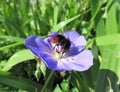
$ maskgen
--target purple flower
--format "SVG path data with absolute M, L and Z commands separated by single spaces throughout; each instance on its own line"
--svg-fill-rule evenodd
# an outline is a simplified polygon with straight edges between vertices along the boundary
M 25 41 L 25 45 L 37 56 L 42 59 L 42 60 L 46 65 L 49 69 L 55 70 L 66 71 L 74 70 L 79 71 L 84 71 L 89 69 L 93 64 L 93 55 L 91 51 L 89 50 L 84 50 L 85 44 L 86 46 L 86 41 L 84 37 L 80 35 L 75 31 L 74 31 L 70 30 L 72 31 L 67 31 L 62 35 L 61 36 L 58 32 L 54 32 L 47 37 L 48 38 L 43 39 L 33 35 L 28 37 Z

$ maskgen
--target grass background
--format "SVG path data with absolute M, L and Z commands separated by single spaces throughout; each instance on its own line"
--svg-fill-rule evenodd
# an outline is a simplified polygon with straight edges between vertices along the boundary
M 0 0 L 0 92 L 59 92 L 120 92 L 120 1 L 118 0 Z M 25 38 L 33 34 L 44 38 L 52 32 L 58 31 L 62 33 L 67 30 L 75 30 L 82 35 L 84 35 L 87 40 L 87 44 L 86 49 L 91 49 L 94 55 L 94 64 L 88 71 L 82 72 L 71 71 L 66 73 L 66 77 L 61 77 L 58 71 L 53 71 L 46 68 L 43 63 L 41 64 L 37 63 L 34 55 L 24 46 L 24 42 Z

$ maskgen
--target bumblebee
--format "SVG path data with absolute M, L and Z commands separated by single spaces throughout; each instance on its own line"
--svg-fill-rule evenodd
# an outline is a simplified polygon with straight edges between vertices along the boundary
M 71 44 L 69 39 L 66 38 L 62 35 L 55 35 L 57 36 L 53 36 L 51 42 L 55 44 L 57 45 L 55 46 L 60 46 L 65 50 L 63 51 L 69 50 Z

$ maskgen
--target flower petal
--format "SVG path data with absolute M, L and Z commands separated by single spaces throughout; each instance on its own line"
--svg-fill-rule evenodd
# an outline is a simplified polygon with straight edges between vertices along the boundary
M 58 33 L 60 32 L 53 32 L 49 35 L 48 36 L 48 37 L 52 37 L 60 34 Z
M 73 44 L 72 46 L 85 46 L 86 45 L 86 41 L 84 37 L 85 36 L 80 36 L 78 32 L 71 30 L 70 31 L 66 31 L 64 34 L 64 36 L 70 40 Z
M 59 69 L 61 70 L 61 66 L 64 70 L 70 70 L 83 71 L 88 70 L 93 64 L 93 56 L 91 51 L 89 50 L 85 50 L 83 51 L 78 54 L 74 56 L 68 57 L 64 59 L 60 60 L 62 61 L 58 63 L 60 63 L 58 67 L 60 67 Z
M 76 45 L 74 46 L 85 46 L 86 45 L 86 41 L 84 37 L 85 36 L 80 36 L 75 40 L 72 42 Z
M 80 36 L 79 33 L 75 32 L 77 31 L 69 30 L 71 31 L 66 31 L 63 35 L 70 40 L 73 41 L 75 40 Z
M 59 71 L 70 71 L 73 70 L 71 64 L 67 62 L 64 62 L 64 60 L 59 60 L 57 64 L 56 70 L 59 70 Z M 61 61 L 63 61 L 61 62 Z M 64 62 L 64 63 L 63 62 Z
M 42 51 L 46 51 L 44 52 L 48 51 L 51 52 L 51 49 L 48 44 L 43 41 L 44 40 L 34 35 L 31 35 L 33 36 L 29 36 L 25 41 L 25 45 L 30 49 L 34 49 L 33 48 L 39 49 L 42 48 Z M 43 48 L 44 48 L 44 49 L 43 50 Z
M 69 50 L 67 54 L 68 56 L 72 56 L 76 55 L 81 52 L 82 52 L 83 48 L 85 47 L 83 46 L 78 46 L 74 47 L 74 46 L 70 48 L 69 49 Z
M 45 52 L 43 51 L 47 52 L 46 51 L 50 53 L 51 53 L 52 49 L 53 50 L 48 43 L 44 40 L 38 37 L 36 37 L 35 41 L 39 48 L 40 50 L 41 48 L 41 52 Z
M 25 44 L 27 47 L 28 48 L 37 56 L 42 59 L 45 64 L 46 64 L 48 68 L 53 69 L 55 69 L 57 65 L 57 61 L 54 60 L 51 55 L 53 55 L 53 53 L 51 49 L 50 48 L 47 43 L 44 42 L 44 40 L 36 36 L 31 36 L 29 37 L 25 40 Z
M 35 39 L 38 37 L 34 35 L 29 36 L 27 39 L 26 37 L 25 44 L 26 46 L 30 46 L 37 47 L 37 45 L 35 41 Z
M 57 65 L 57 61 L 52 57 L 50 53 L 48 53 L 42 52 L 44 53 L 40 53 L 39 52 L 38 57 L 42 57 L 43 62 L 44 62 L 49 69 L 56 70 Z

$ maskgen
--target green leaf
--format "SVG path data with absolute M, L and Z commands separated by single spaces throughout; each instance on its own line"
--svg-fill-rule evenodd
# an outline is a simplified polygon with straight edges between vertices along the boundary
M 69 92 L 69 81 L 67 80 L 63 80 L 61 84 L 60 84 L 63 91 L 65 92 Z
M 31 80 L 21 77 L 18 78 L 14 76 L 10 75 L 6 74 L 8 75 L 5 74 L 6 72 L 3 74 L 4 73 L 0 71 L 0 83 L 5 85 L 10 86 L 17 89 L 21 89 L 31 92 L 35 92 L 35 88 L 36 89 L 40 91 L 41 87 L 42 89 L 41 85 L 40 85 L 37 83 Z
M 105 46 L 109 45 L 120 44 L 120 34 L 111 34 L 113 35 L 101 36 L 96 38 L 97 47 L 98 46 Z
M 116 7 L 116 2 L 113 1 L 115 0 L 109 0 L 107 5 L 108 13 L 106 21 L 106 33 L 109 34 L 114 34 L 118 32 L 117 25 L 117 18 L 116 15 L 117 17 L 116 13 L 117 15 L 116 10 L 117 12 Z M 111 7 L 108 7 L 109 6 Z
M 95 14 L 97 9 L 98 9 L 99 5 L 99 1 L 97 0 L 92 0 L 88 2 L 90 2 L 90 3 L 92 14 L 93 16 Z
M 118 92 L 120 91 L 119 87 L 120 71 L 120 45 L 115 45 L 113 46 L 101 47 L 101 51 L 102 57 L 103 57 L 101 62 L 100 69 L 98 76 L 96 90 L 96 92 L 112 92 L 109 90 L 113 90 L 114 92 Z
M 0 69 L 1 71 L 6 63 L 6 60 L 1 60 L 0 63 Z
M 57 85 L 54 90 L 53 92 L 63 92 L 59 86 L 60 85 Z
M 76 88 L 72 88 L 72 92 L 79 92 L 79 90 L 75 87 Z
M 106 32 L 104 20 L 102 17 L 101 19 L 102 13 L 100 17 L 100 15 L 98 16 L 97 17 L 97 23 L 95 28 L 97 37 L 100 36 L 102 36 L 106 34 L 105 32 Z
M 2 70 L 4 71 L 8 71 L 9 70 L 15 65 L 28 60 L 33 59 L 35 58 L 32 52 L 27 49 L 23 49 L 25 50 L 21 50 L 17 52 L 14 54 L 12 54 L 14 55 L 10 57 L 10 58 L 5 65 Z

